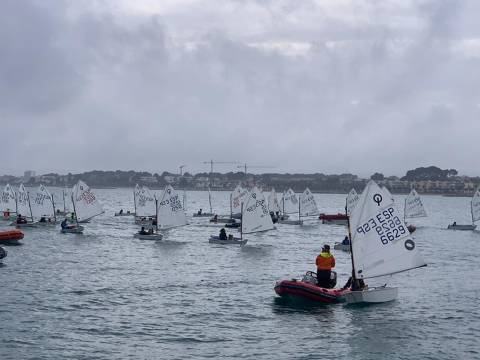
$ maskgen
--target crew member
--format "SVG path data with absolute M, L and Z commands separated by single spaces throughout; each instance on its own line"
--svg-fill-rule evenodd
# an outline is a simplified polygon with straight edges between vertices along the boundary
M 219 235 L 219 239 L 222 240 L 227 240 L 227 236 L 225 228 L 222 228 L 220 231 Z
M 203 209 L 199 209 L 197 213 L 197 215 L 202 215 L 202 213 Z
M 342 242 L 343 245 L 350 245 L 349 237 L 347 236 L 346 235 Z
M 61 228 L 64 229 L 68 228 L 68 221 L 66 217 L 61 223 Z
M 318 286 L 328 288 L 330 287 L 331 269 L 335 267 L 335 260 L 334 256 L 330 252 L 330 246 L 327 244 L 325 244 L 322 249 L 322 252 L 318 255 L 316 259 L 317 271 L 317 280 Z

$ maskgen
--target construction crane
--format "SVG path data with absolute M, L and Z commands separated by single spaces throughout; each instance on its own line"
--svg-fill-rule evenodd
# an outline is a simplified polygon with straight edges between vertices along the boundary
M 202 163 L 206 164 L 210 164 L 210 174 L 209 179 L 210 187 L 212 187 L 212 180 L 213 168 L 214 164 L 216 165 L 239 164 L 241 163 L 237 161 L 217 161 L 211 160 L 209 161 L 205 161 Z
M 247 176 L 247 169 L 258 169 L 275 168 L 272 166 L 254 166 L 248 165 L 247 167 L 247 163 L 243 164 L 245 165 L 237 166 L 237 168 L 243 168 L 244 170 L 245 176 Z

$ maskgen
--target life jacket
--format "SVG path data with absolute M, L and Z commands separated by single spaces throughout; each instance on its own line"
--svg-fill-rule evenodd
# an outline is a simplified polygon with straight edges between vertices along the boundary
M 320 270 L 330 270 L 335 267 L 335 259 L 331 253 L 327 252 L 322 252 L 317 256 L 316 261 L 317 269 Z

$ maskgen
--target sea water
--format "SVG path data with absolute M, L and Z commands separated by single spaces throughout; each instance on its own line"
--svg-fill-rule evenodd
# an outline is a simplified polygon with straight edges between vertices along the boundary
M 6 247 L 9 253 L 0 270 L 0 359 L 194 359 L 217 358 L 282 359 L 480 359 L 480 269 L 480 232 L 446 231 L 447 223 L 470 223 L 469 198 L 423 197 L 429 217 L 415 222 L 419 227 L 414 234 L 418 247 L 429 266 L 375 281 L 399 287 L 399 297 L 395 302 L 365 307 L 338 305 L 312 306 L 308 304 L 291 304 L 279 299 L 272 288 L 279 279 L 301 278 L 305 271 L 315 269 L 315 259 L 323 244 L 343 240 L 347 227 L 321 224 L 318 220 L 307 221 L 304 226 L 276 225 L 276 230 L 258 235 L 247 235 L 248 243 L 245 247 L 208 244 L 209 235 L 218 234 L 219 228 L 208 227 L 208 219 L 192 218 L 191 214 L 199 209 L 209 210 L 207 192 L 187 192 L 187 206 L 190 225 L 167 231 L 162 242 L 141 241 L 131 237 L 139 228 L 133 224 L 133 217 L 113 217 L 114 212 L 120 209 L 133 211 L 132 189 L 95 190 L 104 205 L 105 213 L 85 225 L 84 235 L 61 234 L 59 228 L 25 229 L 23 245 Z M 346 196 L 314 194 L 320 211 L 328 213 L 342 212 Z M 335 251 L 339 286 L 346 281 L 351 268 L 349 253 Z M 212 191 L 214 211 L 221 214 L 229 211 L 229 193 Z M 402 206 L 404 196 L 395 196 L 397 202 Z

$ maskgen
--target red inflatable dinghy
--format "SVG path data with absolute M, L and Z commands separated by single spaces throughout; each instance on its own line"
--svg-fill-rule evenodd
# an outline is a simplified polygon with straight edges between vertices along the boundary
M 11 243 L 15 243 L 24 238 L 24 233 L 21 231 L 17 229 L 13 229 L 13 230 L 0 231 L 0 243 L 2 244 Z

